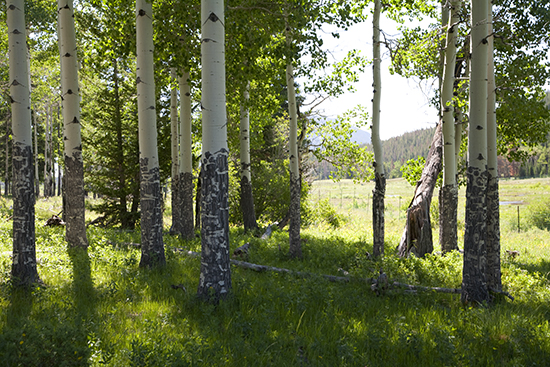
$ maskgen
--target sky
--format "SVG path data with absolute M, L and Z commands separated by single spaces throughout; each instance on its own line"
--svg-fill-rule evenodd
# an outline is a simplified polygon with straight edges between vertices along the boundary
M 388 53 L 383 46 L 381 50 L 382 54 L 381 79 L 382 86 L 381 97 L 381 122 L 380 133 L 382 141 L 392 137 L 401 135 L 406 132 L 434 127 L 437 121 L 437 112 L 434 107 L 429 105 L 430 84 L 424 84 L 420 86 L 418 80 L 407 79 L 397 75 L 390 75 L 388 69 L 390 62 Z M 328 31 L 324 37 L 324 47 L 332 52 L 335 59 L 341 60 L 349 50 L 356 49 L 361 50 L 361 54 L 372 60 L 372 23 L 370 17 L 366 22 L 354 25 L 348 32 L 340 32 L 340 39 L 334 39 Z M 355 86 L 357 91 L 353 93 L 346 93 L 338 98 L 325 101 L 320 107 L 328 118 L 333 118 L 359 104 L 365 106 L 371 116 L 372 106 L 372 68 L 370 65 L 361 76 L 359 81 Z M 386 34 L 396 35 L 397 31 L 393 23 L 381 16 L 381 28 Z

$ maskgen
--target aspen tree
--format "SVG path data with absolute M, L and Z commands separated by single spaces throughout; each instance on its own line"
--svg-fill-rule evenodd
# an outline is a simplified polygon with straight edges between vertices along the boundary
M 78 66 L 75 29 L 74 25 L 73 0 L 58 0 L 59 33 L 61 68 L 61 80 L 64 135 L 64 155 L 65 171 L 63 188 L 64 218 L 66 225 L 66 238 L 70 247 L 87 247 L 88 243 L 86 235 L 84 195 L 84 183 L 80 116 L 80 92 L 78 76 Z
M 442 252 L 448 252 L 457 249 L 457 210 L 458 196 L 457 173 L 455 138 L 456 131 L 455 124 L 455 112 L 453 104 L 456 58 L 456 50 L 460 5 L 460 1 L 455 0 L 450 2 L 450 6 L 448 19 L 445 52 L 445 57 L 443 79 L 441 91 L 441 112 L 443 136 L 443 185 L 440 192 L 439 208 L 441 219 L 439 242 L 440 241 Z
M 11 275 L 16 285 L 28 286 L 39 281 L 36 261 L 35 238 L 35 198 L 33 186 L 34 182 L 33 171 L 30 95 L 29 77 L 27 63 L 26 31 L 25 20 L 25 2 L 21 0 L 7 0 L 7 14 L 9 57 L 9 78 L 12 115 L 13 154 L 13 251 Z
M 141 217 L 141 246 L 142 254 L 139 267 L 149 267 L 166 265 L 162 233 L 163 228 L 162 219 L 162 200 L 160 186 L 160 175 L 157 144 L 155 86 L 153 67 L 153 52 L 152 3 L 146 0 L 136 0 L 137 64 L 138 130 L 140 154 L 140 195 Z
M 384 204 L 386 181 L 382 148 L 380 137 L 380 105 L 381 101 L 380 50 L 380 24 L 381 0 L 374 0 L 373 28 L 373 107 L 372 130 L 371 140 L 373 147 L 375 160 L 373 164 L 375 172 L 375 187 L 373 191 L 373 256 L 380 256 L 384 254 Z
M 257 227 L 256 217 L 252 190 L 250 148 L 250 116 L 248 104 L 250 97 L 249 95 L 250 83 L 248 82 L 243 93 L 243 101 L 240 105 L 240 146 L 241 180 L 240 184 L 241 188 L 241 208 L 243 216 L 244 227 L 245 231 L 256 229 Z
M 225 53 L 224 0 L 201 0 L 201 11 L 202 37 L 201 41 L 202 81 L 202 135 L 201 181 L 201 266 L 198 290 L 198 296 L 206 301 L 216 302 L 226 297 L 231 289 L 231 277 L 229 253 L 229 218 L 228 191 L 229 185 L 225 77 Z
M 462 290 L 462 303 L 482 303 L 490 300 L 487 287 L 486 272 L 487 259 L 486 252 L 487 226 L 487 184 L 488 180 L 487 163 L 487 94 L 488 28 L 488 0 L 473 0 L 471 15 L 471 60 L 470 83 L 470 111 L 468 145 L 468 156 L 465 229 L 464 244 L 464 256 Z
M 500 233 L 499 198 L 497 136 L 496 103 L 496 92 L 493 51 L 493 40 L 494 42 L 493 30 L 492 1 L 488 0 L 488 34 L 490 35 L 487 39 L 488 43 L 487 96 L 487 162 L 488 182 L 487 191 L 487 283 L 489 290 L 502 291 L 500 257 Z
M 295 83 L 293 62 L 290 49 L 292 44 L 292 38 L 290 26 L 286 20 L 286 33 L 287 53 L 286 77 L 288 100 L 289 126 L 289 140 L 290 182 L 290 197 L 289 216 L 290 220 L 289 227 L 289 253 L 291 257 L 298 258 L 302 258 L 302 254 L 300 234 L 300 220 L 301 181 L 299 169 L 299 155 L 297 125 L 297 116 Z
M 179 204 L 179 131 L 178 110 L 177 83 L 177 75 L 176 70 L 173 66 L 170 70 L 171 96 L 170 102 L 171 138 L 171 197 L 172 219 L 172 225 L 170 229 L 170 233 L 176 234 L 180 233 L 179 228 L 181 220 L 181 207 Z
M 179 79 L 180 99 L 180 144 L 178 173 L 179 177 L 178 181 L 179 187 L 178 193 L 179 197 L 180 213 L 180 223 L 178 231 L 184 239 L 190 240 L 194 237 L 193 204 L 193 190 L 194 186 L 193 177 L 192 150 L 192 121 L 191 98 L 191 89 L 189 80 L 190 76 L 189 72 L 184 72 Z

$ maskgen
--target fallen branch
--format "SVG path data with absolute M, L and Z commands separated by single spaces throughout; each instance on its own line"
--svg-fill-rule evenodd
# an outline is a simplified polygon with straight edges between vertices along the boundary
M 406 283 L 393 282 L 391 285 L 394 287 L 398 287 L 405 288 L 409 290 L 410 290 L 433 291 L 443 293 L 461 294 L 461 288 L 451 288 L 431 287 L 421 286 L 405 284 Z

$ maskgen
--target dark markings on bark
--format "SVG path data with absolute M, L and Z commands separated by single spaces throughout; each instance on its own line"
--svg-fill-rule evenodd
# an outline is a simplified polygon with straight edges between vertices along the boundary
M 199 298 L 209 302 L 217 303 L 221 299 L 226 298 L 231 290 L 231 277 L 229 251 L 229 217 L 228 194 L 229 185 L 228 164 L 228 152 L 224 148 L 215 153 L 205 152 L 202 159 L 201 218 L 202 225 L 201 232 L 201 267 L 198 291 Z
M 464 245 L 464 256 L 462 290 L 463 290 L 461 299 L 463 303 L 482 303 L 490 301 L 486 278 L 486 270 L 487 264 L 486 253 L 487 219 L 486 192 L 487 194 L 487 170 L 482 171 L 478 168 L 470 166 L 467 170 L 466 211 Z
M 500 241 L 500 232 L 499 201 L 499 189 L 498 176 L 489 173 L 487 193 L 487 255 L 487 284 L 490 289 L 500 291 L 502 290 L 500 255 L 501 250 Z
M 242 176 L 240 184 L 241 186 L 241 198 L 240 202 L 243 219 L 244 227 L 245 231 L 254 230 L 258 228 L 255 211 L 253 196 L 252 187 L 251 183 L 246 176 Z
M 201 228 L 201 195 L 202 189 L 201 191 L 202 183 L 202 167 L 199 171 L 199 177 L 197 181 L 197 187 L 195 199 L 195 228 Z
M 164 266 L 166 262 L 162 234 L 163 225 L 162 222 L 162 200 L 160 184 L 160 178 L 159 167 L 148 170 L 148 161 L 145 157 L 140 160 L 140 196 L 141 218 L 141 239 L 142 249 L 141 254 L 140 267 L 150 267 Z
M 194 186 L 193 179 L 193 174 L 190 172 L 187 172 L 180 174 L 179 185 L 180 186 L 179 193 L 180 197 L 181 213 L 181 231 L 180 233 L 183 238 L 187 240 L 190 240 L 194 238 L 194 232 L 195 228 L 194 226 L 193 203 L 193 190 Z
M 33 159 L 31 146 L 27 146 L 14 142 L 13 147 L 13 171 L 14 175 L 13 180 L 13 253 L 11 274 L 14 284 L 20 286 L 29 286 L 40 281 L 37 270 L 35 242 L 35 209 L 34 207 L 35 199 L 33 186 L 34 182 L 34 172 L 32 164 Z
M 291 196 L 290 200 L 289 213 L 290 222 L 289 227 L 289 255 L 293 258 L 302 258 L 302 254 L 300 234 L 300 211 L 301 189 L 301 182 L 300 177 L 294 177 L 294 175 L 291 171 L 290 176 L 290 190 Z
M 171 198 L 172 220 L 172 224 L 169 232 L 171 235 L 180 234 L 181 232 L 181 214 L 180 191 L 181 186 L 180 183 L 180 177 L 181 176 L 177 175 L 171 179 L 171 189 L 172 193 Z
M 458 193 L 458 186 L 456 185 L 444 185 L 439 192 L 439 211 L 440 215 L 439 238 L 442 253 L 450 252 L 454 250 L 458 250 L 457 241 L 457 215 Z
M 413 198 L 407 210 L 407 222 L 398 249 L 399 255 L 403 257 L 407 256 L 412 252 L 416 255 L 421 257 L 433 251 L 433 244 L 431 223 L 429 210 L 433 194 L 433 191 L 436 185 L 438 176 L 441 171 L 442 167 L 443 141 L 442 136 L 442 123 L 439 123 L 435 131 L 434 135 L 425 165 L 420 179 L 417 184 Z
M 86 235 L 85 214 L 84 186 L 83 171 L 83 165 L 81 151 L 73 152 L 73 157 L 65 156 L 65 165 L 64 184 L 62 184 L 64 208 L 64 219 L 66 223 L 66 239 L 70 247 L 87 247 L 88 243 Z
M 385 220 L 384 215 L 385 201 L 386 180 L 385 176 L 375 173 L 375 187 L 373 191 L 373 208 L 372 206 L 373 214 L 373 255 L 376 257 L 384 255 L 384 242 Z

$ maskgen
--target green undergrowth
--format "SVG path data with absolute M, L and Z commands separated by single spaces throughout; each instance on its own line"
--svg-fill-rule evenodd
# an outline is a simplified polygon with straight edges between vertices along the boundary
M 394 281 L 416 285 L 452 288 L 461 287 L 462 255 L 456 252 L 442 256 L 435 254 L 423 258 L 401 259 L 393 254 L 402 225 L 396 219 L 394 232 L 389 227 L 386 239 L 386 257 L 373 261 L 366 253 L 372 253 L 371 235 L 360 217 L 340 212 L 346 219 L 338 230 L 326 222 L 302 230 L 304 259 L 296 260 L 288 258 L 288 233 L 276 229 L 268 240 L 262 240 L 235 229 L 231 229 L 231 250 L 247 242 L 251 244 L 249 255 L 239 260 L 309 273 L 307 277 L 273 272 L 256 272 L 232 266 L 232 295 L 218 305 L 205 304 L 195 297 L 200 270 L 200 258 L 186 255 L 183 250 L 200 251 L 200 240 L 182 241 L 176 237 L 165 235 L 167 266 L 159 270 L 139 269 L 140 250 L 131 244 L 140 242 L 139 230 L 134 232 L 88 228 L 89 247 L 87 252 L 66 250 L 63 228 L 47 228 L 37 223 L 37 245 L 38 269 L 45 286 L 26 290 L 13 289 L 9 280 L 11 241 L 11 226 L 7 220 L 0 225 L 0 366 L 496 366 L 550 366 L 550 233 L 533 227 L 524 232 L 503 232 L 502 237 L 502 277 L 504 287 L 516 300 L 500 299 L 491 306 L 462 306 L 458 295 L 432 292 L 411 293 L 394 288 L 378 296 L 371 291 L 368 279 L 377 276 L 381 268 Z M 329 282 L 322 274 L 351 278 L 350 282 Z M 506 250 L 518 251 L 519 256 L 509 256 Z

